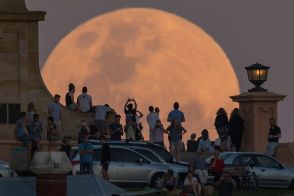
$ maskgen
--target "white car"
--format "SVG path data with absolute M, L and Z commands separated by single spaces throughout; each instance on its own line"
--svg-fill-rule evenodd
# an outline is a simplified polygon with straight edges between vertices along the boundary
M 131 148 L 123 146 L 119 146 L 111 146 L 111 161 L 108 172 L 110 177 L 110 181 L 115 183 L 122 184 L 142 184 L 147 185 L 156 186 L 158 182 L 165 172 L 169 169 L 173 170 L 176 178 L 178 179 L 180 184 L 186 174 L 187 170 L 187 166 L 181 165 L 164 163 L 163 161 L 157 161 L 151 160 L 150 155 L 147 156 L 146 153 L 142 152 L 140 153 Z M 101 176 L 100 156 L 101 156 L 100 145 L 95 145 L 94 150 L 95 152 L 93 156 L 93 173 L 96 175 Z M 78 173 L 79 169 L 79 154 L 77 149 L 73 149 L 76 151 L 75 155 L 72 160 L 73 168 L 74 168 L 73 173 Z M 147 151 L 151 153 L 151 151 Z
M 258 187 L 262 187 L 285 188 L 294 188 L 294 168 L 290 168 L 285 166 L 274 158 L 264 154 L 252 152 L 224 152 L 219 155 L 224 161 L 225 168 L 230 168 L 234 170 L 234 167 L 247 166 L 250 159 L 250 164 L 252 168 L 252 171 L 256 177 Z M 210 163 L 213 157 L 211 157 L 206 160 L 207 163 Z M 210 176 L 210 180 L 214 177 Z

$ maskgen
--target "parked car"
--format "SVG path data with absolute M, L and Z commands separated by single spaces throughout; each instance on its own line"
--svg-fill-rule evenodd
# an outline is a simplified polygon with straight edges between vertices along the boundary
M 174 164 L 167 164 L 163 162 L 154 161 L 142 154 L 128 147 L 116 145 L 111 145 L 111 162 L 108 170 L 111 182 L 119 184 L 128 184 L 126 185 L 135 184 L 142 184 L 146 185 L 155 186 L 159 180 L 168 169 L 172 169 L 174 172 L 177 179 L 179 179 L 186 174 L 188 168 L 185 166 Z M 99 145 L 94 145 L 93 166 L 93 171 L 95 175 L 101 176 L 101 169 L 100 162 L 101 150 L 100 152 L 101 146 Z M 75 154 L 72 160 L 72 163 L 75 164 L 73 173 L 79 173 L 79 155 L 77 147 L 74 147 Z
M 285 166 L 274 158 L 267 155 L 253 152 L 224 152 L 220 153 L 220 157 L 224 160 L 225 167 L 232 167 L 247 166 L 249 160 L 253 171 L 255 173 L 259 187 L 287 188 L 294 188 L 294 168 L 290 168 Z M 209 157 L 205 162 L 210 163 L 213 157 Z
M 157 153 L 161 158 L 165 160 L 165 162 L 174 164 L 174 163 L 178 164 L 175 161 L 174 157 L 163 147 L 160 145 L 155 144 L 148 142 L 143 141 L 138 141 L 120 140 L 109 140 L 106 142 L 110 144 L 110 145 L 129 146 L 135 146 L 147 148 Z M 88 140 L 94 145 L 100 145 L 100 141 L 98 140 Z
M 4 161 L 0 161 L 0 177 L 15 177 L 16 175 L 15 171 L 11 169 L 8 163 Z

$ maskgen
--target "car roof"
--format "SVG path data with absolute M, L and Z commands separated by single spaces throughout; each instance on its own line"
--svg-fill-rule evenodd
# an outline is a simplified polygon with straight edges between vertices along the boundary
M 132 145 L 149 146 L 153 146 L 160 147 L 164 148 L 160 145 L 156 144 L 145 141 L 138 141 L 122 140 L 107 140 L 107 143 L 110 144 L 120 144 L 125 145 L 123 144 Z M 100 144 L 100 141 L 98 140 L 89 140 L 89 143 L 90 141 L 93 145 L 97 144 Z
M 249 154 L 258 155 L 262 155 L 269 156 L 263 153 L 255 152 L 221 152 L 221 154 L 226 154 L 239 155 L 243 155 L 241 154 L 245 155 Z

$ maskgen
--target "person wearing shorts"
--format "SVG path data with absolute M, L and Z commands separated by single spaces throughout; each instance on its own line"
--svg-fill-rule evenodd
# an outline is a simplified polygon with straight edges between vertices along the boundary
M 100 136 L 100 143 L 102 144 L 101 151 L 101 173 L 103 177 L 103 179 L 109 181 L 108 167 L 109 167 L 111 156 L 111 151 L 110 147 L 108 143 L 106 143 L 106 139 L 104 135 Z
M 170 144 L 170 151 L 175 158 L 177 162 L 179 158 L 179 154 L 181 151 L 181 149 L 183 149 L 182 144 L 183 146 L 182 139 L 182 135 L 186 133 L 187 132 L 186 129 L 181 126 L 176 117 L 172 120 L 172 124 L 167 128 L 166 132 L 167 132 L 169 136 L 168 136 Z

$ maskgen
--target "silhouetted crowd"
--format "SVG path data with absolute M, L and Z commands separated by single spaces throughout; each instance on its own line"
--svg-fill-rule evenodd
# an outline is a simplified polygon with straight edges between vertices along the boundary
M 168 114 L 167 122 L 170 124 L 166 129 L 162 124 L 159 107 L 149 106 L 149 113 L 146 118 L 149 127 L 149 142 L 159 145 L 164 147 L 164 134 L 168 134 L 169 148 L 170 152 L 178 162 L 182 152 L 213 153 L 215 158 L 211 159 L 210 169 L 202 156 L 195 156 L 191 163 L 184 182 L 184 187 L 182 192 L 189 194 L 202 195 L 207 181 L 209 168 L 215 177 L 214 184 L 219 187 L 219 191 L 220 195 L 232 195 L 233 181 L 229 174 L 223 171 L 224 167 L 224 162 L 219 156 L 219 152 L 232 151 L 240 151 L 244 127 L 244 121 L 237 108 L 232 111 L 229 118 L 224 108 L 218 109 L 214 123 L 218 137 L 215 141 L 211 141 L 209 137 L 209 130 L 203 129 L 198 139 L 196 133 L 192 133 L 186 145 L 187 150 L 183 141 L 183 136 L 187 131 L 183 125 L 185 121 L 185 115 L 180 109 L 179 103 L 175 102 L 172 109 Z M 68 110 L 83 112 L 93 112 L 93 121 L 81 120 L 80 129 L 77 139 L 79 145 L 80 161 L 80 174 L 92 173 L 93 146 L 89 140 L 100 140 L 102 145 L 101 152 L 101 172 L 104 179 L 109 181 L 108 171 L 108 167 L 110 163 L 111 151 L 107 140 L 115 140 L 144 141 L 145 139 L 142 134 L 143 128 L 141 120 L 144 116 L 138 109 L 136 100 L 129 98 L 124 105 L 124 110 L 125 120 L 122 126 L 121 115 L 117 114 L 108 104 L 92 106 L 92 98 L 88 93 L 87 87 L 82 87 L 82 92 L 75 101 L 75 88 L 74 84 L 70 83 L 65 98 L 66 106 Z M 20 119 L 16 122 L 15 133 L 15 138 L 20 141 L 29 148 L 28 152 L 30 157 L 37 151 L 41 151 L 41 136 L 44 129 L 40 120 L 40 116 L 37 112 L 34 103 L 29 103 L 27 112 L 21 112 Z M 48 116 L 46 126 L 49 149 L 62 139 L 60 150 L 65 152 L 70 159 L 71 150 L 70 137 L 62 137 L 62 106 L 60 102 L 61 95 L 55 94 L 53 102 L 48 105 Z M 274 118 L 270 118 L 267 151 L 268 155 L 274 156 L 277 145 L 281 136 L 281 130 L 276 124 Z M 161 180 L 161 190 L 169 195 L 176 194 L 176 181 L 172 170 L 168 170 Z

